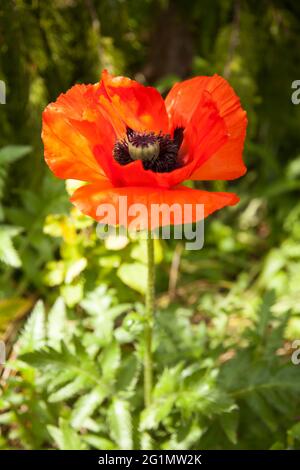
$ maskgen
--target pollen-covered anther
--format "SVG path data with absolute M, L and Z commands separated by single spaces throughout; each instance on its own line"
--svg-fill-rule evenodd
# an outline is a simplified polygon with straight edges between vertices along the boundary
M 149 144 L 137 145 L 134 144 L 129 141 L 128 144 L 128 150 L 131 157 L 134 160 L 151 161 L 156 160 L 159 155 L 160 150 L 160 146 L 158 141 L 147 143 Z

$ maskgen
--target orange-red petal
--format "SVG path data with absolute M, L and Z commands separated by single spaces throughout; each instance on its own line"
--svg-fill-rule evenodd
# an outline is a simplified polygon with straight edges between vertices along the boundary
M 176 84 L 171 90 L 166 99 L 166 106 L 171 123 L 171 129 L 179 126 L 183 126 L 188 128 L 192 120 L 197 121 L 197 114 L 200 109 L 199 104 L 204 94 L 208 92 L 216 105 L 220 116 L 224 121 L 227 130 L 228 138 L 224 145 L 208 158 L 206 160 L 198 159 L 199 164 L 191 176 L 191 179 L 211 180 L 216 179 L 233 179 L 241 176 L 247 171 L 242 159 L 242 153 L 246 132 L 247 120 L 245 111 L 241 107 L 240 101 L 231 87 L 225 79 L 217 75 L 210 77 L 198 77 Z
M 177 83 L 172 87 L 165 100 L 165 104 L 171 125 L 171 129 L 178 127 L 186 127 L 188 123 L 191 119 L 199 103 L 209 81 L 212 77 L 203 76 L 201 77 L 196 77 Z
M 137 131 L 150 131 L 168 133 L 168 118 L 163 98 L 155 88 L 151 87 L 146 87 L 135 81 L 122 76 L 112 76 L 105 70 L 102 74 L 102 82 L 108 98 L 112 104 L 115 111 L 126 124 L 129 127 Z
M 43 118 L 42 138 L 44 143 L 45 160 L 55 175 L 64 179 L 68 178 L 91 182 L 105 179 L 106 175 L 93 153 L 94 144 L 102 145 L 103 154 L 111 155 L 115 137 L 112 128 L 101 112 L 101 108 L 98 104 L 97 85 L 75 85 L 65 94 L 61 94 L 55 102 L 48 105 L 44 111 Z
M 103 221 L 103 212 L 99 217 L 99 207 L 109 204 L 115 212 L 115 223 L 128 227 L 135 219 L 138 215 L 140 228 L 150 228 L 154 229 L 159 226 L 195 222 L 199 220 L 199 213 L 196 206 L 203 204 L 204 213 L 204 217 L 206 217 L 215 211 L 229 205 L 235 205 L 240 199 L 233 193 L 212 192 L 196 190 L 191 189 L 184 186 L 180 186 L 172 190 L 160 189 L 152 187 L 146 187 L 116 188 L 106 183 L 99 183 L 79 187 L 72 196 L 71 201 L 81 212 L 99 221 Z M 168 209 L 164 206 L 158 222 L 151 217 L 151 206 L 162 204 L 166 205 L 170 208 L 175 204 L 174 211 L 170 210 L 170 219 L 164 219 L 163 214 L 168 217 Z M 136 205 L 137 213 L 128 214 L 128 208 L 135 204 L 141 204 L 146 208 L 146 212 L 139 210 Z M 185 206 L 190 204 L 190 210 Z

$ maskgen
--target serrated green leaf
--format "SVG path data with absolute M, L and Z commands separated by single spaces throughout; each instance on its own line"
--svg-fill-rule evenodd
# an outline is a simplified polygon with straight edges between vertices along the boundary
M 117 390 L 122 391 L 133 391 L 136 385 L 140 375 L 142 365 L 137 358 L 136 355 L 131 354 L 130 356 L 125 359 L 123 359 L 120 365 L 120 368 L 117 375 L 117 382 L 116 386 Z
M 90 392 L 88 394 L 84 395 L 78 399 L 74 406 L 71 417 L 71 422 L 72 426 L 76 429 L 80 429 L 85 420 L 92 415 L 98 406 L 100 406 L 103 401 L 106 397 L 109 391 L 107 386 L 99 386 L 95 388 Z
M 62 298 L 59 297 L 54 304 L 49 312 L 48 316 L 47 327 L 47 331 L 48 343 L 50 346 L 57 347 L 63 339 L 65 335 L 66 331 L 66 320 L 67 322 L 65 304 Z
M 18 341 L 19 349 L 20 354 L 28 353 L 40 349 L 45 345 L 46 337 L 46 322 L 44 304 L 40 299 L 36 304 L 33 310 L 22 331 Z
M 114 380 L 116 375 L 117 370 L 119 367 L 121 359 L 121 354 L 120 345 L 114 340 L 112 343 L 106 346 L 102 352 L 99 360 L 101 365 L 103 380 L 107 382 Z
M 109 409 L 109 414 L 108 416 L 111 436 L 121 450 L 132 450 L 133 446 L 132 429 L 132 424 L 130 411 L 130 407 L 128 402 L 124 400 L 116 398 L 113 401 Z
M 179 364 L 172 368 L 166 368 L 161 375 L 158 380 L 154 388 L 153 396 L 157 398 L 169 395 L 173 393 L 178 389 L 178 385 L 180 381 L 179 377 L 182 370 L 183 364 Z
M 15 236 L 20 233 L 21 229 L 17 227 L 1 226 L 0 229 L 0 261 L 6 264 L 15 268 L 19 268 L 22 264 L 18 253 L 13 244 L 12 239 Z
M 66 368 L 68 369 L 62 369 L 58 372 L 55 368 L 55 372 L 47 384 L 47 390 L 49 394 L 61 387 L 65 384 L 73 380 L 76 376 L 76 372 L 71 368 Z
M 76 352 L 76 354 L 69 350 L 67 346 L 63 343 L 61 343 L 61 349 L 59 350 L 47 347 L 38 351 L 26 353 L 21 355 L 20 359 L 35 367 L 42 369 L 43 373 L 48 372 L 55 374 L 58 372 L 65 371 L 66 368 L 73 371 L 74 374 L 82 376 L 89 383 L 98 385 L 98 378 L 100 374 L 96 363 L 92 361 L 86 353 L 80 353 Z
M 92 434 L 86 434 L 83 436 L 83 440 L 88 443 L 91 447 L 93 447 L 98 450 L 107 450 L 105 451 L 112 450 L 117 450 L 117 447 L 115 443 L 108 439 Z
M 268 324 L 272 316 L 271 309 L 271 308 L 275 301 L 275 295 L 274 291 L 270 291 L 265 294 L 265 295 L 262 301 L 260 308 L 258 312 L 258 320 L 256 330 L 257 334 L 261 336 L 263 338 L 265 335 L 267 330 Z
M 71 382 L 59 389 L 52 393 L 49 397 L 49 402 L 53 403 L 67 400 L 73 397 L 86 388 L 86 382 L 82 376 L 78 376 L 80 377 L 77 377 Z
M 108 310 L 112 303 L 112 297 L 107 290 L 107 286 L 102 284 L 92 291 L 89 291 L 81 301 L 80 305 L 88 314 L 97 317 L 101 313 Z
M 81 437 L 77 434 L 75 430 L 72 429 L 67 421 L 61 418 L 59 422 L 59 427 L 57 427 L 50 425 L 47 426 L 48 431 L 60 450 L 85 450 L 87 447 Z
M 141 414 L 140 427 L 141 432 L 145 431 L 156 430 L 159 426 L 162 421 L 170 414 L 173 407 L 177 396 L 173 394 L 167 397 L 165 397 L 152 403 L 149 407 L 145 408 Z

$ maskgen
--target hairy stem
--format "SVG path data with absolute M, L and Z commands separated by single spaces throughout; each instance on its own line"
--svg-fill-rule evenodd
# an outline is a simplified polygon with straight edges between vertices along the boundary
M 154 254 L 154 241 L 151 234 L 151 230 L 148 231 L 147 246 L 147 256 L 148 276 L 146 296 L 146 312 L 145 335 L 144 365 L 144 397 L 145 407 L 147 407 L 151 404 L 152 398 L 153 376 L 152 340 L 152 338 L 154 315 L 155 286 L 155 277 Z

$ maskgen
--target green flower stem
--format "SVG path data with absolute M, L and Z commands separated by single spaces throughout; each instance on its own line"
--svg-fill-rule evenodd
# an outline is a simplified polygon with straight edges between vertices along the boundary
M 152 399 L 153 377 L 153 369 L 152 346 L 152 339 L 154 315 L 155 287 L 155 275 L 154 252 L 154 241 L 152 237 L 151 230 L 149 230 L 147 240 L 147 258 L 148 276 L 146 296 L 145 340 L 144 361 L 144 397 L 145 407 L 148 407 L 151 403 Z

